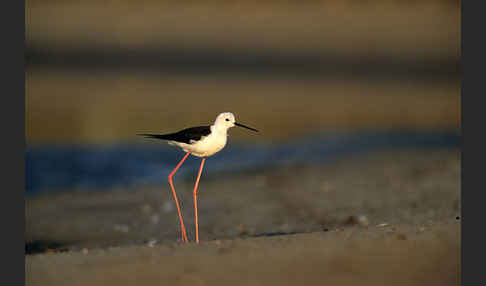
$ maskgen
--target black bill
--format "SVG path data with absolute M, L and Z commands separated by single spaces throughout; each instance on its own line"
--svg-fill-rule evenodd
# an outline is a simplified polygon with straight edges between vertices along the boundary
M 235 121 L 235 125 L 241 127 L 254 131 L 257 132 L 259 131 L 255 129 L 244 125 L 239 123 L 236 123 Z

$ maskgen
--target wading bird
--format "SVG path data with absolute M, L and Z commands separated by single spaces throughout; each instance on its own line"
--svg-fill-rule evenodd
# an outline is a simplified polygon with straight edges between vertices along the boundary
M 182 240 L 187 243 L 189 242 L 183 220 L 175 189 L 173 183 L 172 178 L 182 164 L 191 153 L 194 156 L 202 158 L 198 174 L 196 180 L 193 192 L 194 206 L 195 213 L 196 243 L 199 243 L 198 219 L 197 202 L 197 190 L 202 171 L 206 158 L 213 155 L 223 149 L 227 142 L 227 132 L 229 128 L 236 126 L 245 128 L 257 132 L 258 130 L 236 122 L 234 114 L 230 112 L 224 112 L 218 115 L 214 123 L 210 126 L 200 126 L 187 128 L 177 132 L 168 134 L 137 134 L 145 137 L 159 139 L 168 141 L 168 144 L 177 146 L 187 153 L 176 166 L 173 171 L 169 174 L 168 179 L 177 208 L 181 230 Z

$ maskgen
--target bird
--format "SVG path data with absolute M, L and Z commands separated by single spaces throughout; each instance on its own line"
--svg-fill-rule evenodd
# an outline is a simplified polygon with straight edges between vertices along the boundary
M 168 176 L 168 180 L 177 209 L 181 230 L 182 242 L 189 243 L 178 200 L 172 178 L 190 154 L 191 155 L 201 158 L 201 162 L 193 191 L 193 195 L 195 216 L 195 243 L 199 244 L 199 233 L 197 203 L 197 190 L 206 158 L 212 156 L 223 149 L 227 143 L 228 129 L 235 126 L 245 128 L 255 132 L 259 132 L 258 130 L 240 123 L 236 122 L 234 114 L 230 112 L 222 112 L 216 118 L 212 125 L 191 127 L 179 131 L 174 133 L 162 134 L 136 134 L 146 138 L 150 138 L 164 140 L 170 145 L 174 145 L 179 147 L 186 153 Z

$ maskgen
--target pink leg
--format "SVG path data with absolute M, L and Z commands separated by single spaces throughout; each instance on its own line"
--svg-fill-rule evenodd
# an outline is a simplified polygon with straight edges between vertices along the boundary
M 185 155 L 175 168 L 169 175 L 168 177 L 169 183 L 171 187 L 173 195 L 176 205 L 180 222 L 181 229 L 182 239 L 184 242 L 188 243 L 188 239 L 186 233 L 186 229 L 185 229 L 180 208 L 173 183 L 172 178 L 173 176 L 177 171 L 185 160 L 190 154 L 188 151 Z
M 206 158 L 204 157 L 203 156 L 200 167 L 196 181 L 193 193 L 194 200 L 195 218 L 196 236 L 196 243 L 199 243 L 198 221 L 197 200 L 197 190 L 202 171 L 204 164 Z

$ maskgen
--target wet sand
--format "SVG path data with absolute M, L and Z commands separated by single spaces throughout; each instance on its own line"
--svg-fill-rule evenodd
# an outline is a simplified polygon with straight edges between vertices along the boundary
M 52 243 L 54 249 L 26 257 L 26 277 L 28 285 L 132 285 L 136 284 L 205 285 L 267 285 L 271 284 L 290 285 L 305 283 L 342 285 L 460 285 L 460 151 L 436 149 L 380 152 L 345 158 L 329 165 L 288 165 L 273 169 L 226 176 L 203 177 L 200 185 L 199 204 L 201 245 L 181 244 L 177 217 L 168 186 L 140 189 L 122 189 L 100 192 L 84 190 L 26 198 L 26 243 Z M 189 236 L 193 240 L 192 179 L 176 179 L 175 184 L 183 203 L 184 217 Z
M 392 227 L 379 227 L 373 226 L 366 229 L 352 228 L 322 232 L 273 237 L 210 241 L 202 243 L 198 246 L 177 244 L 100 249 L 78 252 L 30 256 L 26 258 L 26 277 L 27 285 L 204 285 L 298 285 L 304 283 L 335 285 L 460 285 L 460 264 L 459 223 L 438 223 L 423 228 L 407 225 L 396 225 Z

